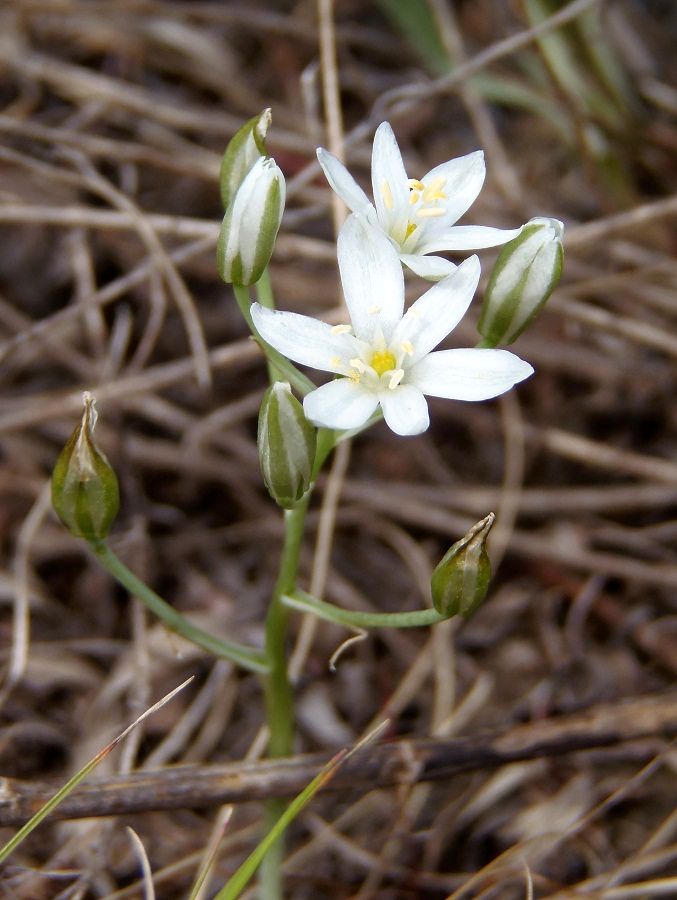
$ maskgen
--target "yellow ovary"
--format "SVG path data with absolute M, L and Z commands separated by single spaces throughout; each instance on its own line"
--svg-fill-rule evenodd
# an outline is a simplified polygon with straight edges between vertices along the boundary
M 396 368 L 396 360 L 393 354 L 386 350 L 382 351 L 376 351 L 373 355 L 370 364 L 379 377 L 385 373 Z

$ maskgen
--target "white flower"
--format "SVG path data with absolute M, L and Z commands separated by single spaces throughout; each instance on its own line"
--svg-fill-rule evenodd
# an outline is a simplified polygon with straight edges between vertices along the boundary
M 318 159 L 331 186 L 353 212 L 363 214 L 386 234 L 397 249 L 402 262 L 422 277 L 436 280 L 449 274 L 456 266 L 442 257 L 428 257 L 429 253 L 474 250 L 501 245 L 519 234 L 520 229 L 508 230 L 482 226 L 454 226 L 455 222 L 466 212 L 478 196 L 485 178 L 484 154 L 481 150 L 449 161 L 434 168 L 420 180 L 408 178 L 392 128 L 388 122 L 383 122 L 375 133 L 372 155 L 372 184 L 375 207 L 341 162 L 322 147 L 317 150 Z
M 345 299 L 353 325 L 330 325 L 307 316 L 267 309 L 255 303 L 251 307 L 253 321 L 263 339 L 285 356 L 298 363 L 342 376 L 309 393 L 304 400 L 305 415 L 317 425 L 342 430 L 361 428 L 380 405 L 388 426 L 399 435 L 413 435 L 425 431 L 430 423 L 425 395 L 462 400 L 483 400 L 497 396 L 534 372 L 531 366 L 506 350 L 458 349 L 430 352 L 460 321 L 472 299 L 481 272 L 477 256 L 470 257 L 449 276 L 436 283 L 404 313 L 404 279 L 398 256 L 389 239 L 359 216 L 349 216 L 338 237 L 338 260 Z

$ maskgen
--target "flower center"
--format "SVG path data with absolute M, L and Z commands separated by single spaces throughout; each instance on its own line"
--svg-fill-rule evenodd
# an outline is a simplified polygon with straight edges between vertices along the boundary
M 396 365 L 396 360 L 393 354 L 386 350 L 379 350 L 374 353 L 370 362 L 372 369 L 376 372 L 379 377 L 391 370 L 395 369 Z

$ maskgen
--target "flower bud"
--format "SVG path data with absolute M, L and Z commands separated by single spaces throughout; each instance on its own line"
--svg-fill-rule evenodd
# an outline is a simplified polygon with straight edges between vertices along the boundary
M 536 316 L 550 295 L 560 278 L 563 262 L 562 236 L 564 227 L 559 220 L 548 218 L 534 218 L 527 223 L 516 238 L 504 245 L 492 271 L 485 294 L 478 329 L 484 340 L 484 346 L 510 345 Z
M 284 208 L 285 198 L 285 183 L 283 174 L 272 159 L 260 157 L 255 163 L 242 182 L 226 211 L 217 243 L 217 263 L 220 276 L 224 281 L 238 285 L 250 285 L 259 280 L 272 255 Z
M 285 382 L 275 382 L 265 393 L 260 410 L 258 424 L 258 447 L 260 466 L 264 482 L 272 498 L 281 506 L 288 509 L 293 508 L 302 498 L 310 486 L 316 447 L 316 430 L 306 418 L 301 404 L 292 394 L 290 385 Z
M 444 556 L 433 572 L 431 580 L 431 589 L 434 608 L 443 616 L 448 617 L 458 614 L 467 617 L 478 607 L 486 595 L 491 575 L 491 566 L 486 547 L 487 539 L 496 517 L 491 512 L 487 517 L 475 524 L 464 537 L 455 543 Z
M 271 122 L 271 110 L 268 108 L 248 121 L 240 128 L 229 142 L 222 159 L 220 171 L 220 191 L 224 209 L 229 205 L 246 176 L 256 161 L 260 158 L 266 156 L 266 151 L 264 141 Z
M 104 540 L 119 509 L 119 493 L 116 475 L 105 456 L 94 442 L 93 433 L 97 418 L 94 398 L 86 391 L 83 397 L 85 407 L 81 422 L 75 430 L 59 456 L 52 475 L 52 505 L 60 518 L 74 536 L 83 538 L 89 541 Z

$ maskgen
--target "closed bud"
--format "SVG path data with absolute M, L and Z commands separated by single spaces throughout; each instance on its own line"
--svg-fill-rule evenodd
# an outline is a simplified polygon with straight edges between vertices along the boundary
M 285 204 L 285 183 L 283 174 L 273 159 L 260 157 L 254 164 L 239 187 L 225 213 L 217 244 L 217 263 L 220 276 L 224 281 L 238 285 L 250 285 L 259 280 L 272 255 Z
M 306 418 L 301 403 L 293 396 L 289 383 L 275 382 L 265 393 L 260 410 L 258 424 L 258 447 L 260 466 L 264 482 L 272 498 L 281 506 L 288 509 L 293 508 L 302 498 L 310 487 L 316 447 L 316 430 Z
M 268 108 L 244 124 L 236 133 L 228 144 L 221 163 L 219 184 L 224 210 L 228 207 L 246 176 L 256 161 L 260 158 L 266 156 L 265 139 L 271 120 L 271 110 Z
M 95 444 L 93 434 L 97 418 L 94 398 L 87 392 L 82 396 L 85 407 L 81 421 L 59 456 L 52 475 L 51 487 L 53 507 L 60 518 L 73 535 L 91 541 L 104 540 L 119 509 L 119 493 L 116 475 L 105 456 Z
M 484 340 L 484 346 L 510 345 L 532 321 L 544 305 L 560 278 L 563 264 L 562 236 L 564 227 L 560 221 L 552 218 L 534 218 L 527 223 L 516 238 L 504 245 L 492 271 L 484 298 L 478 329 Z
M 486 595 L 491 575 L 491 566 L 486 547 L 488 535 L 494 523 L 495 515 L 491 512 L 487 517 L 477 523 L 458 541 L 451 547 L 434 570 L 431 580 L 431 588 L 433 604 L 438 613 L 446 617 L 450 617 L 457 614 L 468 616 L 480 605 Z

